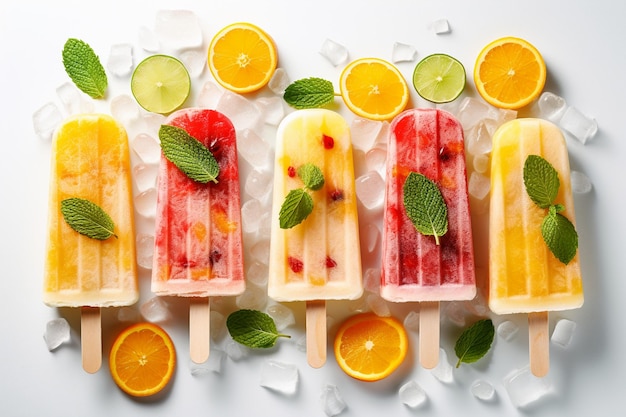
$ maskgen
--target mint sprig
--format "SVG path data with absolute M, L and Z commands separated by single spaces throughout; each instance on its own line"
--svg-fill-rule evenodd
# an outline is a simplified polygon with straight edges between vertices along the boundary
M 279 337 L 283 337 L 290 338 L 291 336 L 284 334 L 278 332 L 274 320 L 268 314 L 255 310 L 244 309 L 233 312 L 229 315 L 226 322 L 227 328 L 234 341 L 251 348 L 269 348 L 274 346 Z
M 82 91 L 94 99 L 98 99 L 104 97 L 108 84 L 106 73 L 98 57 L 90 46 L 82 40 L 70 38 L 65 43 L 62 53 L 63 64 L 66 72 L 76 86 Z
M 444 235 L 448 229 L 448 225 L 447 206 L 437 185 L 423 174 L 412 172 L 406 178 L 403 188 L 403 197 L 406 214 L 420 233 L 434 236 L 436 244 L 439 245 L 439 237 Z
M 217 179 L 220 169 L 219 164 L 209 149 L 196 139 L 190 135 L 183 129 L 178 127 L 167 125 L 162 125 L 159 130 L 159 136 L 161 148 L 166 158 L 176 166 L 191 179 L 197 182 L 206 183 L 210 181 L 217 183 Z
M 283 97 L 288 104 L 296 109 L 315 108 L 323 107 L 333 102 L 335 95 L 334 88 L 332 82 L 321 78 L 313 77 L 298 80 L 290 84 L 285 90 Z
M 524 163 L 523 178 L 526 190 L 532 201 L 541 208 L 548 210 L 541 224 L 541 230 L 544 241 L 550 250 L 562 263 L 567 264 L 575 257 L 578 247 L 578 235 L 572 222 L 560 213 L 565 209 L 563 205 L 554 203 L 559 191 L 560 184 L 558 173 L 548 161 L 537 155 L 529 155 Z
M 289 229 L 301 223 L 309 216 L 313 209 L 314 204 L 313 199 L 309 193 L 309 190 L 316 191 L 323 187 L 324 183 L 324 178 L 323 173 L 320 168 L 310 163 L 301 166 L 296 170 L 297 174 L 303 181 L 304 187 L 292 190 L 287 194 L 279 212 L 279 224 L 282 229 Z
M 456 343 L 454 349 L 458 360 L 456 365 L 457 369 L 463 363 L 472 363 L 477 361 L 483 357 L 489 350 L 493 342 L 495 331 L 494 326 L 491 319 L 483 319 L 478 321 L 468 328 L 463 331 Z
M 60 210 L 66 222 L 71 228 L 79 233 L 94 239 L 101 240 L 105 240 L 112 236 L 117 237 L 114 231 L 114 223 L 110 216 L 98 205 L 86 199 L 78 198 L 69 198 L 61 201 Z

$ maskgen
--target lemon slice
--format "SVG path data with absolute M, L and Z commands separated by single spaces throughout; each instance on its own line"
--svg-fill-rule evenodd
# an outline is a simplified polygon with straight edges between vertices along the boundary
M 154 55 L 148 57 L 138 64 L 133 73 L 131 81 L 131 92 L 141 107 L 151 112 L 163 114 L 168 114 L 180 107 L 190 94 L 191 82 L 187 69 L 178 59 L 165 55 Z
M 436 53 L 423 58 L 416 66 L 413 75 L 413 85 L 418 94 L 423 98 L 434 103 L 444 103 L 453 101 L 463 92 L 466 82 L 466 75 L 464 67 L 458 60 L 446 54 Z

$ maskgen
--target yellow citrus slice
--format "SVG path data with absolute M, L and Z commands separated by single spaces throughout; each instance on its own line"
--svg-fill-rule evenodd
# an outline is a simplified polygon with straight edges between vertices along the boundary
M 258 27 L 250 23 L 238 22 L 227 26 L 220 30 L 213 38 L 208 49 L 208 65 L 215 80 L 226 89 L 239 93 L 249 93 L 260 89 L 268 83 L 276 69 L 278 57 L 274 42 L 268 34 Z
M 384 60 L 376 58 L 362 58 L 353 61 L 345 67 L 340 77 L 340 90 L 342 98 L 350 110 L 359 116 L 374 120 L 390 120 L 406 108 L 409 98 L 409 90 L 405 78 L 394 65 Z
M 109 364 L 111 375 L 118 386 L 125 392 L 132 396 L 143 397 L 156 394 L 166 387 L 173 374 L 176 361 L 175 348 L 169 335 L 160 327 L 151 323 L 139 323 L 129 327 L 120 333 L 113 344 L 109 358 Z
M 364 313 L 350 317 L 340 326 L 334 341 L 334 350 L 337 362 L 342 370 L 354 378 L 365 381 L 376 381 L 384 378 L 391 374 L 402 362 L 406 356 L 408 348 L 408 339 L 406 331 L 401 323 L 393 317 L 380 317 L 370 313 Z
M 191 88 L 191 81 L 187 70 L 179 60 L 173 57 L 165 55 L 154 55 L 146 58 L 138 64 L 133 73 L 131 80 L 131 90 L 134 97 L 141 106 L 148 111 L 163 114 L 168 114 L 180 107 L 189 96 Z
M 546 65 L 539 51 L 526 40 L 514 37 L 505 37 L 496 40 L 485 46 L 479 54 L 476 61 L 474 71 L 474 81 L 479 94 L 489 103 L 499 108 L 512 109 L 519 109 L 529 104 L 540 95 L 544 87 L 546 79 Z

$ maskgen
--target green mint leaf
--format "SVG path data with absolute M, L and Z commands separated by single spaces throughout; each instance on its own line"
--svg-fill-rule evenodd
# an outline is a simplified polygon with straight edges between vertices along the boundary
M 407 215 L 421 234 L 434 236 L 437 244 L 439 244 L 439 236 L 446 234 L 448 227 L 447 206 L 439 189 L 435 183 L 423 175 L 415 172 L 411 172 L 406 179 L 403 187 L 405 208 Z
M 542 208 L 548 208 L 553 202 L 557 196 L 560 184 L 558 173 L 550 163 L 540 156 L 534 155 L 529 155 L 525 162 L 523 172 L 523 178 L 527 193 L 533 202 Z
M 260 311 L 243 309 L 233 312 L 228 316 L 226 324 L 231 337 L 237 342 L 251 348 L 269 348 L 275 345 L 276 341 L 279 337 L 285 337 L 290 338 L 289 335 L 278 333 L 273 319 L 268 315 Z
M 463 331 L 456 343 L 454 348 L 458 359 L 456 366 L 458 368 L 462 362 L 469 363 L 475 362 L 482 358 L 489 350 L 492 344 L 494 338 L 495 332 L 494 326 L 491 319 L 484 319 L 478 321 L 468 328 Z
M 578 247 L 578 235 L 572 222 L 564 216 L 558 212 L 559 210 L 557 206 L 550 206 L 548 213 L 542 221 L 541 229 L 544 240 L 550 250 L 562 263 L 567 264 L 573 259 L 576 254 Z
M 332 82 L 319 78 L 311 77 L 298 80 L 290 84 L 285 90 L 283 97 L 288 104 L 296 109 L 317 108 L 333 103 L 335 94 Z
M 320 168 L 310 162 L 301 166 L 297 170 L 297 174 L 302 180 L 306 188 L 310 189 L 315 191 L 320 189 L 324 184 L 324 177 L 323 173 Z
M 92 98 L 97 99 L 104 97 L 108 83 L 107 77 L 104 69 L 98 57 L 90 46 L 81 40 L 70 38 L 65 43 L 62 53 L 63 64 L 66 72 L 77 87 Z
M 279 224 L 282 229 L 289 229 L 299 224 L 306 219 L 313 209 L 313 200 L 306 190 L 302 189 L 294 189 L 287 194 L 279 212 Z
M 114 232 L 114 223 L 110 216 L 100 207 L 96 204 L 88 200 L 79 198 L 69 198 L 61 201 L 60 210 L 65 220 L 71 228 L 79 233 L 98 240 L 105 240 L 112 236 L 117 237 Z
M 159 137 L 162 150 L 166 158 L 175 165 L 192 180 L 202 183 L 207 183 L 210 181 L 217 183 L 217 178 L 220 169 L 217 161 L 209 149 L 199 141 L 188 134 L 184 129 L 173 126 L 166 125 L 162 125 L 159 130 Z

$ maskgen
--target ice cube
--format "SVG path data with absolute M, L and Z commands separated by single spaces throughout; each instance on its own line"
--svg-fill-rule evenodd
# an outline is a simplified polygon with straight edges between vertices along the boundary
M 261 202 L 257 199 L 253 198 L 248 200 L 242 205 L 241 210 L 242 229 L 244 233 L 254 233 L 258 230 L 259 226 L 260 218 L 259 214 L 262 210 L 262 206 Z
M 476 172 L 472 172 L 469 179 L 468 184 L 468 193 L 472 196 L 479 200 L 484 200 L 490 192 L 490 178 L 480 173 Z
M 242 294 L 236 297 L 235 302 L 236 306 L 240 309 L 244 309 L 263 310 L 268 301 L 267 294 L 264 288 L 260 288 L 253 285 L 248 285 L 245 290 Z
M 512 403 L 516 407 L 522 408 L 543 398 L 552 391 L 551 383 L 547 377 L 539 378 L 533 375 L 528 365 L 523 368 L 511 371 L 504 379 L 504 386 Z
M 158 137 L 159 132 L 160 128 L 165 122 L 167 118 L 165 115 L 155 113 L 151 112 L 145 112 L 141 117 L 144 123 L 144 132 L 154 137 Z
M 597 133 L 598 127 L 596 120 L 584 114 L 580 110 L 570 105 L 565 111 L 559 123 L 561 127 L 572 135 L 572 136 L 583 144 L 594 137 Z
M 380 285 L 381 273 L 379 268 L 368 268 L 364 271 L 363 282 L 364 288 L 368 291 L 374 293 L 379 293 Z
M 325 41 L 323 42 L 319 53 L 329 61 L 332 65 L 337 66 L 341 65 L 346 63 L 349 57 L 349 54 L 347 48 L 333 40 L 329 39 L 325 39 Z
M 537 102 L 537 106 L 539 111 L 538 116 L 556 123 L 560 120 L 564 113 L 567 107 L 565 99 L 555 94 L 548 92 L 543 92 L 539 98 Z
M 410 380 L 399 388 L 398 394 L 400 399 L 402 403 L 411 408 L 416 408 L 422 405 L 427 401 L 428 397 L 426 393 L 420 385 L 414 380 Z
M 138 133 L 132 140 L 131 147 L 143 162 L 147 164 L 157 164 L 160 160 L 161 154 L 161 150 L 159 142 L 156 138 L 149 134 L 145 133 Z
M 441 382 L 448 384 L 454 382 L 453 367 L 448 361 L 446 351 L 442 348 L 440 348 L 439 352 L 439 361 L 437 365 L 431 370 L 432 375 Z
M 132 307 L 125 306 L 118 309 L 117 319 L 121 322 L 129 323 L 130 322 L 137 322 L 140 320 L 141 316 L 139 312 L 136 308 Z
M 263 363 L 261 370 L 260 385 L 264 387 L 283 394 L 293 394 L 297 391 L 299 376 L 297 367 L 295 365 L 281 362 L 274 360 L 268 360 Z
M 254 243 L 250 248 L 250 258 L 254 260 L 262 263 L 266 265 L 270 264 L 269 263 L 270 245 L 270 239 L 263 239 Z
M 126 124 L 139 118 L 140 116 L 140 108 L 134 98 L 126 94 L 121 94 L 112 98 L 110 106 L 111 115 L 121 123 Z
M 65 82 L 56 89 L 57 96 L 63 105 L 66 114 L 71 115 L 82 113 L 90 113 L 94 111 L 94 105 L 93 100 L 90 99 L 84 94 L 71 82 Z
M 122 77 L 130 74 L 133 66 L 133 47 L 131 44 L 123 43 L 121 44 L 115 44 L 111 45 L 107 65 L 107 70 L 115 76 Z
M 572 191 L 577 194 L 585 194 L 590 192 L 593 188 L 592 184 L 590 180 L 586 175 L 581 172 L 572 170 L 570 173 L 570 176 Z
M 189 10 L 161 10 L 156 13 L 155 29 L 154 30 L 155 34 L 162 44 L 175 49 L 180 49 L 200 47 L 202 45 L 203 37 L 202 32 L 198 18 L 196 14 Z
M 410 311 L 405 317 L 403 323 L 404 327 L 408 330 L 416 332 L 420 331 L 419 330 L 419 312 L 415 311 Z
M 203 363 L 196 363 L 189 359 L 189 365 L 190 371 L 193 376 L 200 376 L 208 374 L 212 372 L 218 374 L 222 373 L 223 363 L 226 357 L 226 353 L 219 349 L 212 348 L 209 356 L 207 360 Z
M 354 147 L 365 152 L 369 151 L 374 145 L 381 131 L 384 122 L 358 117 L 355 117 L 351 123 L 350 129 L 352 142 Z
M 379 173 L 375 171 L 370 171 L 356 179 L 355 185 L 357 197 L 366 209 L 372 210 L 378 208 L 382 205 L 384 199 L 385 183 L 383 179 Z
M 295 345 L 296 345 L 296 349 L 301 352 L 305 352 L 307 351 L 306 340 L 306 335 L 303 335 L 297 339 Z
M 576 322 L 566 319 L 560 319 L 556 324 L 553 331 L 551 338 L 552 343 L 564 348 L 567 348 L 570 344 L 572 340 L 574 332 L 576 328 Z
M 261 125 L 261 112 L 257 105 L 252 101 L 238 94 L 228 91 L 222 93 L 215 109 L 226 115 L 230 119 L 237 131 L 242 131 L 245 129 L 258 130 Z
M 56 104 L 50 102 L 43 105 L 43 106 L 36 110 L 32 117 L 33 125 L 36 134 L 43 140 L 50 140 L 54 131 L 64 118 Z
M 333 384 L 327 383 L 323 388 L 320 396 L 320 400 L 322 408 L 327 416 L 331 417 L 339 414 L 345 410 L 347 406 L 337 386 Z
M 260 239 L 270 239 L 271 235 L 271 209 L 264 209 L 264 212 L 260 215 L 259 226 L 257 233 L 257 237 Z
M 464 303 L 452 301 L 446 304 L 445 309 L 445 313 L 444 315 L 448 321 L 459 327 L 462 327 L 466 325 L 466 318 L 467 312 L 464 307 Z
M 158 169 L 158 166 L 149 164 L 141 163 L 137 163 L 133 168 L 133 178 L 140 193 L 156 186 L 156 181 Z
M 198 95 L 196 102 L 197 106 L 202 108 L 215 109 L 221 97 L 222 97 L 223 91 L 217 84 L 211 81 L 206 81 L 203 86 Z
M 156 35 L 152 30 L 145 26 L 140 26 L 138 30 L 138 43 L 140 47 L 144 50 L 148 52 L 155 52 L 159 51 L 160 47 L 160 43 Z
M 268 87 L 273 93 L 282 97 L 286 88 L 290 85 L 290 81 L 289 77 L 286 71 L 282 68 L 278 67 L 274 72 L 268 83 Z
M 253 130 L 247 129 L 243 129 L 237 137 L 237 148 L 242 157 L 252 166 L 256 168 L 263 168 L 267 165 L 270 153 L 270 145 L 266 142 L 257 134 Z
M 146 269 L 152 269 L 153 256 L 154 252 L 154 236 L 149 234 L 143 233 L 138 233 L 136 239 L 136 254 L 138 267 L 139 266 Z
M 395 42 L 393 46 L 392 53 L 392 63 L 406 62 L 410 62 L 415 60 L 417 55 L 417 51 L 413 45 L 411 45 L 399 42 Z
M 201 76 L 203 72 L 206 65 L 206 53 L 195 50 L 188 50 L 181 53 L 179 57 L 184 66 L 187 70 L 191 78 L 197 78 Z
M 451 32 L 450 26 L 448 20 L 444 18 L 440 18 L 432 22 L 431 27 L 434 33 L 439 35 L 440 34 L 446 34 Z
M 43 336 L 49 351 L 53 351 L 63 344 L 69 342 L 71 338 L 70 326 L 66 319 L 62 318 L 57 318 L 51 320 L 47 322 L 45 332 Z
M 277 330 L 281 331 L 290 326 L 295 324 L 295 319 L 293 311 L 289 308 L 282 304 L 277 303 L 272 305 L 267 308 L 267 314 L 272 317 L 275 323 Z
M 251 197 L 261 200 L 265 199 L 271 192 L 273 184 L 273 177 L 271 173 L 264 170 L 254 169 L 249 174 L 246 179 L 244 187 L 245 192 Z
M 285 115 L 284 101 L 282 97 L 274 96 L 272 97 L 260 97 L 256 99 L 256 103 L 261 111 L 263 118 L 266 124 L 273 126 L 277 126 L 281 122 Z
M 170 320 L 172 316 L 167 303 L 160 296 L 156 296 L 143 303 L 140 307 L 140 311 L 142 315 L 147 321 L 152 322 L 164 322 Z
M 223 314 L 218 311 L 211 311 L 210 318 L 210 331 L 211 339 L 216 342 L 220 341 L 225 337 L 227 330 L 225 323 L 226 319 Z
M 506 320 L 499 324 L 497 328 L 497 332 L 500 337 L 506 341 L 509 341 L 513 339 L 517 333 L 518 333 L 519 329 L 518 325 L 513 322 L 509 320 Z
M 378 145 L 367 151 L 365 156 L 367 171 L 376 171 L 384 178 L 386 174 L 386 165 L 387 151 L 386 147 Z
M 495 130 L 495 122 L 488 120 L 481 120 L 473 127 L 467 131 L 465 141 L 468 153 L 472 155 L 479 155 L 491 152 L 492 148 L 492 135 Z M 492 126 L 488 126 L 491 121 Z
M 249 349 L 243 345 L 231 339 L 226 343 L 225 350 L 227 355 L 230 359 L 234 361 L 238 361 L 248 356 L 249 354 Z
M 371 254 L 377 247 L 380 240 L 381 233 L 379 229 L 375 224 L 369 222 L 362 226 L 361 237 L 366 253 Z
M 480 154 L 482 155 L 477 155 L 473 157 L 472 162 L 472 166 L 475 171 L 479 173 L 484 174 L 488 171 L 490 165 L 490 161 L 489 156 L 485 154 Z
M 154 218 L 156 213 L 157 192 L 155 188 L 150 188 L 136 195 L 134 199 L 135 204 L 135 208 L 138 214 L 146 218 Z
M 368 306 L 373 313 L 380 317 L 387 317 L 391 316 L 391 313 L 387 301 L 377 294 L 369 294 L 367 297 L 367 302 Z
M 487 401 L 492 400 L 495 394 L 495 390 L 493 386 L 490 382 L 483 380 L 475 380 L 470 387 L 470 391 L 474 397 L 480 400 Z
M 469 130 L 489 115 L 491 107 L 486 103 L 476 98 L 466 97 L 460 104 L 457 113 L 457 118 L 465 130 Z

